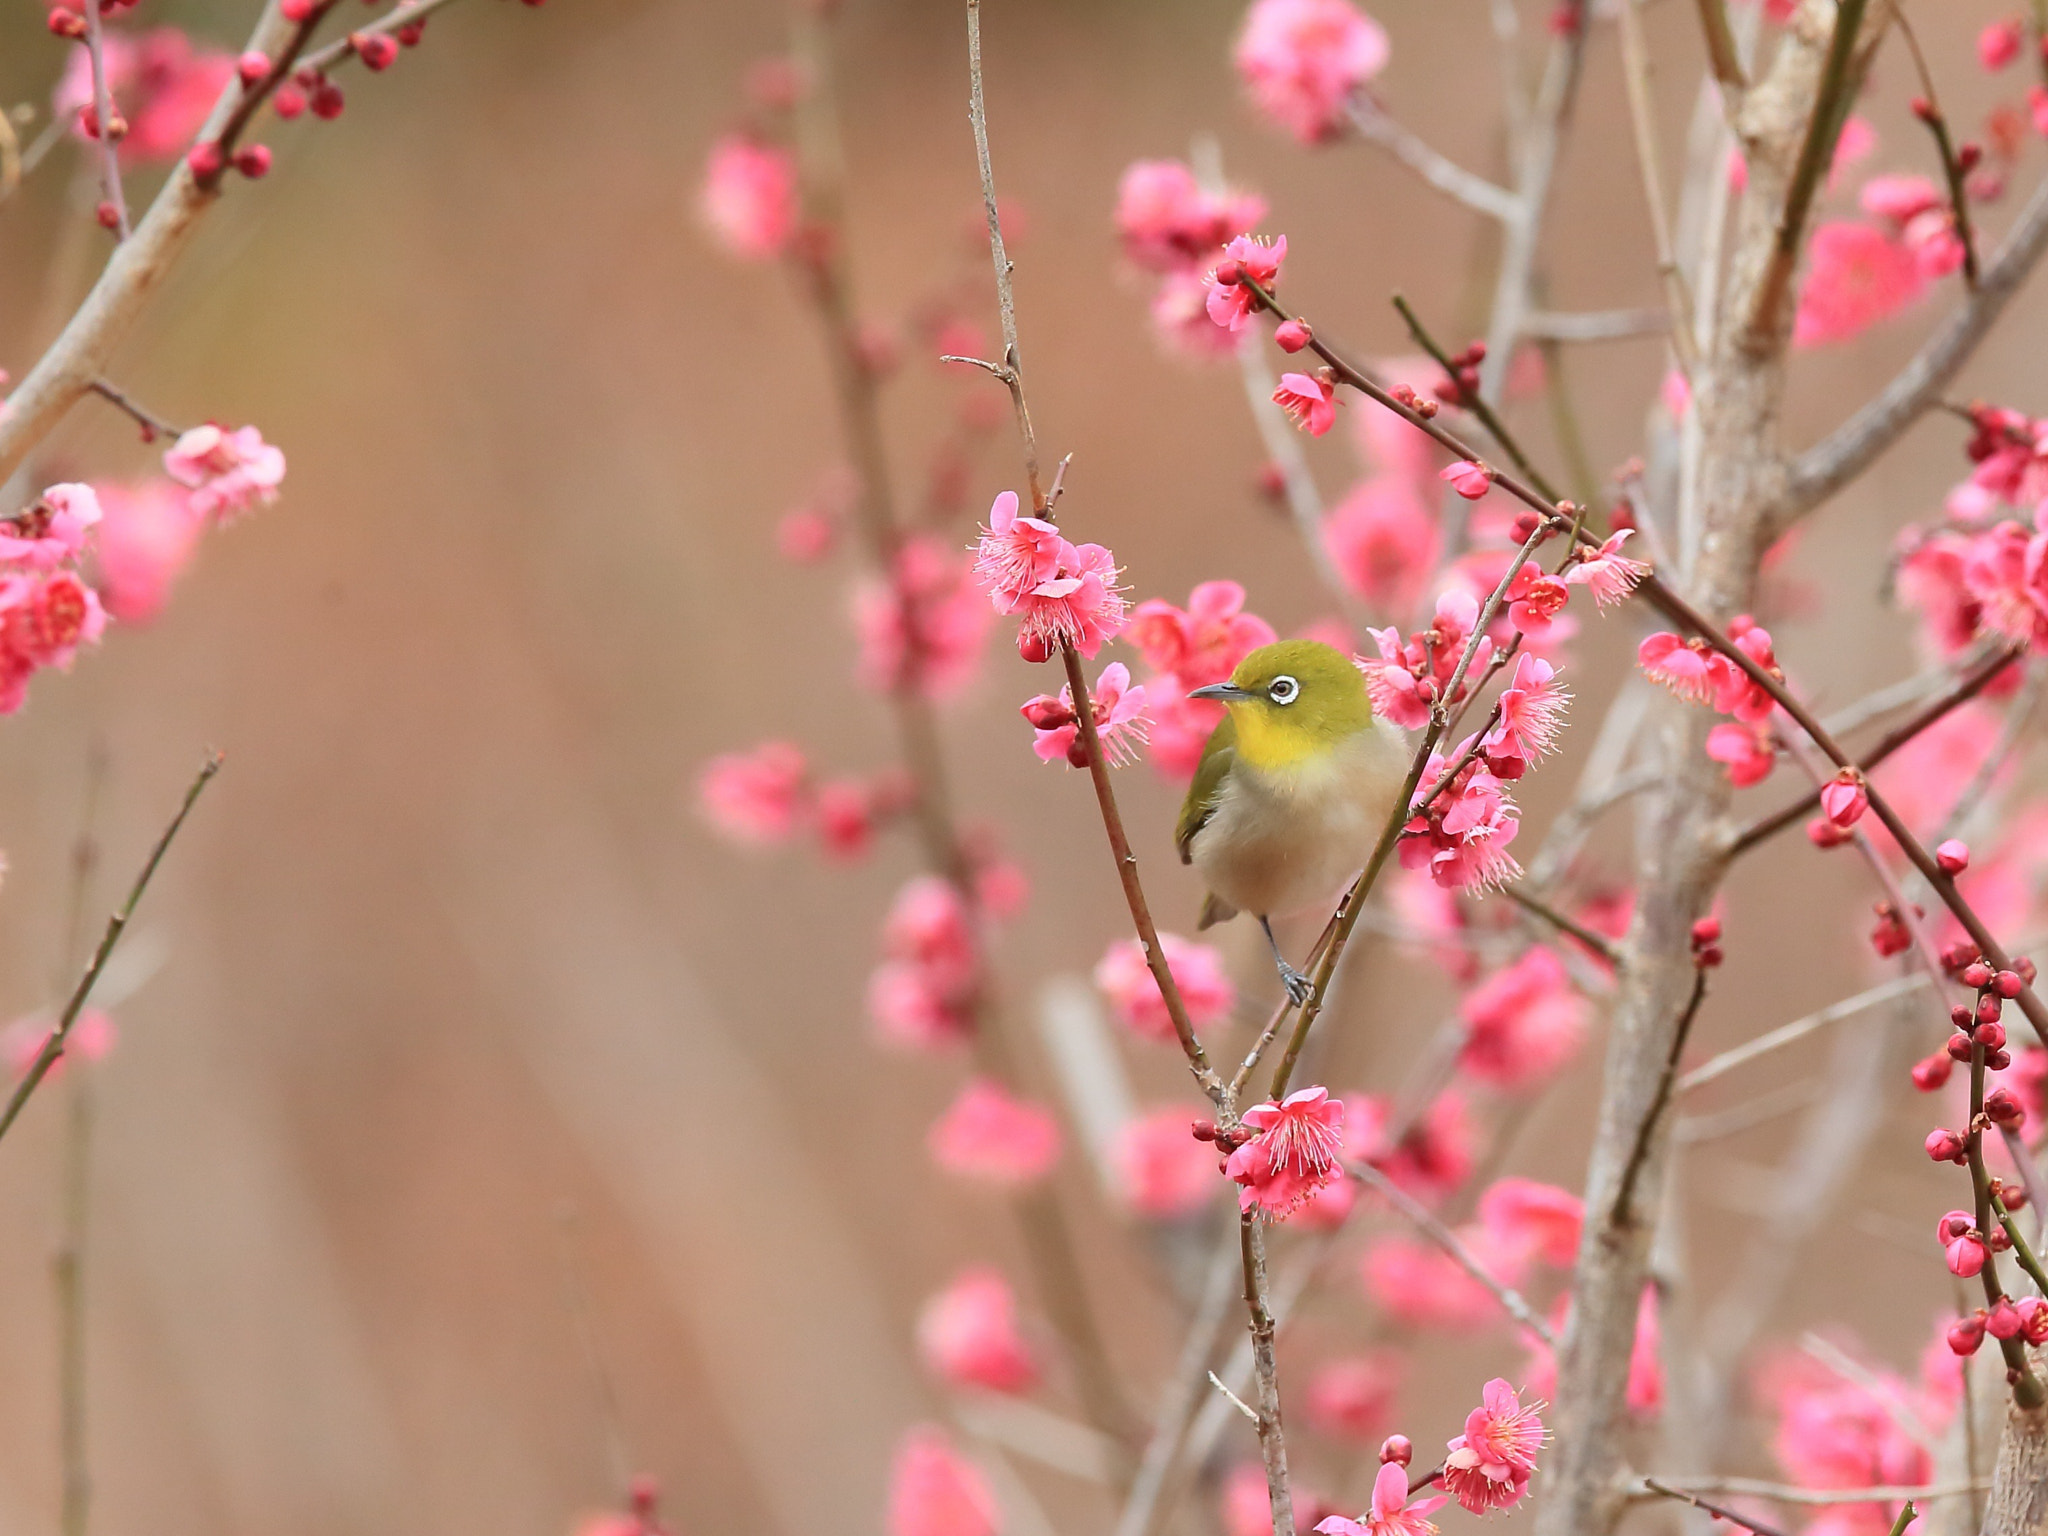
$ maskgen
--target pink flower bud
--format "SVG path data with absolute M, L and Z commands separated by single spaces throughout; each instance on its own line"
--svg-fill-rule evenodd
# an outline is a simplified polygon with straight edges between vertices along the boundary
M 1950 1037 L 1946 1045 L 1946 1054 L 1955 1061 L 1967 1063 L 1972 1058 L 1973 1038 L 1970 1033 L 1958 1032 Z
M 1018 653 L 1023 660 L 1032 663 L 1042 663 L 1050 659 L 1054 649 L 1049 639 L 1038 633 L 1030 631 L 1020 631 L 1017 641 Z
M 102 200 L 96 205 L 95 214 L 96 220 L 102 228 L 110 230 L 118 229 L 120 220 L 119 211 L 111 201 Z
M 340 88 L 323 78 L 313 89 L 310 99 L 310 107 L 315 116 L 324 121 L 332 121 L 340 116 L 345 106 L 345 98 Z
M 1073 709 L 1056 697 L 1042 694 L 1025 703 L 1020 710 L 1023 716 L 1035 729 L 1052 731 L 1075 722 L 1076 716 Z
M 1968 867 L 1970 855 L 1967 844 L 1957 839 L 1949 839 L 1939 844 L 1935 851 L 1936 862 L 1943 871 L 1952 876 L 1960 873 Z
M 2001 1295 L 1987 1315 L 1985 1329 L 1992 1337 L 2001 1341 L 2013 1338 L 2022 1331 L 2023 1323 L 2020 1314 L 2010 1299 Z
M 1709 915 L 1696 921 L 1691 927 L 1691 941 L 1696 947 L 1717 943 L 1722 936 L 1722 924 L 1717 916 Z
M 2011 1236 L 2002 1225 L 1994 1224 L 1986 1235 L 1985 1241 L 1991 1253 L 2001 1253 L 2009 1250 L 2012 1246 Z
M 1985 1067 L 1991 1071 L 2003 1071 L 2011 1065 L 2011 1057 L 2008 1050 L 2004 1049 L 1987 1051 L 1985 1058 Z
M 1226 287 L 1237 286 L 1242 282 L 1243 268 L 1237 260 L 1226 260 L 1218 265 L 1214 274 L 1214 280 L 1218 285 Z
M 1949 1211 L 1937 1223 L 1937 1237 L 1944 1250 L 1945 1262 L 1952 1273 L 1962 1278 L 1971 1278 L 1981 1271 L 1989 1256 L 1983 1237 L 1975 1230 L 1973 1214 L 1963 1211 Z
M 1937 1052 L 1915 1064 L 1910 1073 L 1916 1089 L 1922 1092 L 1932 1092 L 1945 1085 L 1952 1074 L 1954 1062 L 1945 1052 Z
M 1462 498 L 1475 501 L 1486 495 L 1493 482 L 1492 472 L 1483 465 L 1467 460 L 1459 460 L 1440 471 L 1440 475 Z
M 270 169 L 272 157 L 268 147 L 261 144 L 252 144 L 237 151 L 233 163 L 237 171 L 249 179 L 260 179 Z
M 203 180 L 219 175 L 225 164 L 219 145 L 212 141 L 202 141 L 193 145 L 186 155 L 187 164 L 193 175 Z
M 2006 1045 L 2006 1033 L 2002 1024 L 1998 1022 L 1990 1022 L 1975 1026 L 1971 1036 L 1988 1051 L 2000 1049 Z
M 349 37 L 349 44 L 367 68 L 374 72 L 379 72 L 389 67 L 395 60 L 400 49 L 395 39 L 385 34 L 352 33 Z
M 1972 1032 L 1975 1022 L 1974 1008 L 1970 1005 L 1956 1004 L 1950 1007 L 1950 1019 L 1955 1028 L 1967 1034 Z
M 1868 793 L 1859 772 L 1853 769 L 1844 769 L 1820 790 L 1821 807 L 1828 820 L 1838 827 L 1845 829 L 1852 827 L 1860 820 L 1868 805 Z
M 2009 1090 L 2002 1087 L 1991 1090 L 1984 1100 L 1984 1113 L 1995 1124 L 2016 1126 L 2023 1122 L 2026 1113 L 2023 1107 Z
M 1967 1161 L 1967 1140 L 1961 1134 L 1951 1129 L 1937 1128 L 1926 1137 L 1924 1145 L 1928 1156 L 1935 1162 L 1961 1163 Z
M 1274 338 L 1280 349 L 1290 354 L 1300 352 L 1313 341 L 1313 332 L 1308 323 L 1299 319 L 1294 319 L 1282 323 L 1275 329 Z
M 1822 849 L 1834 848 L 1850 840 L 1850 834 L 1836 823 L 1822 815 L 1813 819 L 1807 823 L 1805 830 L 1810 842 Z
M 54 35 L 75 40 L 86 36 L 89 27 L 83 17 L 77 13 L 60 6 L 49 11 L 47 19 L 48 28 Z
M 1409 1465 L 1412 1461 L 1413 1449 L 1411 1441 L 1405 1436 L 1396 1434 L 1386 1438 L 1380 1449 L 1379 1456 L 1381 1464 Z
M 306 110 L 307 100 L 304 91 L 294 84 L 287 83 L 279 86 L 272 96 L 272 108 L 280 119 L 288 121 L 296 119 Z
M 314 7 L 314 0 L 280 0 L 279 13 L 284 19 L 300 26 L 312 17 Z
M 1986 1315 L 1981 1308 L 1976 1313 L 1958 1320 L 1947 1329 L 1946 1340 L 1951 1351 L 1958 1356 L 1970 1356 L 1977 1352 L 1986 1331 Z
M 2019 974 L 2012 970 L 1999 971 L 1994 977 L 1992 984 L 1998 996 L 2007 1000 L 2017 998 L 2025 986 Z
M 2001 1018 L 2003 1001 L 1997 992 L 1988 990 L 1979 997 L 1976 1012 L 1976 1019 L 1980 1024 L 1996 1022 Z
M 2019 18 L 2007 18 L 1987 24 L 1978 35 L 1977 50 L 1981 66 L 1988 72 L 2000 71 L 2010 65 L 2020 55 L 2023 45 L 2023 24 Z
M 1959 979 L 1965 985 L 1978 990 L 1990 985 L 1993 975 L 1991 968 L 1979 959 L 1964 967 Z

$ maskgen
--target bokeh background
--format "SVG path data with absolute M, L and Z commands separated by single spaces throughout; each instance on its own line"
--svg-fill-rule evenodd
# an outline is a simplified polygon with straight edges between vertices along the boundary
M 738 115 L 744 66 L 784 45 L 782 8 L 688 0 L 467 0 L 383 78 L 354 77 L 340 122 L 276 126 L 271 179 L 234 188 L 121 356 L 117 377 L 168 417 L 256 422 L 291 458 L 283 501 L 208 544 L 161 622 L 111 638 L 0 728 L 0 1013 L 46 1007 L 65 975 L 66 874 L 95 753 L 107 763 L 90 910 L 110 905 L 209 745 L 229 759 L 144 907 L 125 972 L 118 1050 L 97 1068 L 87 1292 L 96 1531 L 558 1534 L 618 1493 L 563 1258 L 570 1250 L 632 1465 L 655 1472 L 681 1531 L 877 1531 L 888 1453 L 902 1427 L 941 1408 L 908 1347 L 917 1302 L 970 1258 L 1020 1267 L 1005 1211 L 939 1180 L 921 1146 L 955 1069 L 877 1052 L 861 1013 L 876 921 L 913 859 L 893 843 L 856 868 L 733 853 L 698 822 L 689 786 L 710 753 L 788 735 L 834 769 L 883 764 L 888 722 L 848 674 L 843 572 L 781 562 L 772 525 L 839 456 L 818 336 L 780 273 L 728 265 L 698 229 L 693 198 L 706 144 Z M 1458 338 L 1482 325 L 1490 249 L 1474 222 L 1363 146 L 1304 151 L 1252 120 L 1227 65 L 1237 0 L 989 0 L 986 39 L 998 178 L 1029 219 L 1016 279 L 1033 402 L 1049 450 L 1075 454 L 1064 517 L 1117 552 L 1139 597 L 1230 574 L 1284 632 L 1326 613 L 1307 561 L 1254 487 L 1262 454 L 1234 370 L 1164 356 L 1109 226 L 1121 167 L 1214 134 L 1232 178 L 1263 191 L 1290 240 L 1289 287 L 1325 329 L 1370 352 L 1403 349 L 1386 296 L 1401 289 Z M 838 33 L 862 311 L 887 323 L 959 271 L 982 280 L 961 11 L 949 0 L 847 0 Z M 1049 1093 L 1031 1019 L 1043 983 L 1088 970 L 1123 919 L 1084 781 L 1033 759 L 1014 705 L 1045 682 L 1001 647 L 944 729 L 963 798 L 1020 852 L 1038 896 L 1000 944 L 1009 1029 Z M 54 1250 L 67 1083 L 44 1091 L 0 1154 L 0 1533 L 53 1527 L 57 1496 Z M 1908 628 L 1876 600 L 1890 536 L 1962 474 L 1958 425 L 1932 421 L 1816 521 L 1790 562 L 1829 602 L 1779 628 L 1780 651 L 1829 703 L 1912 670 Z M 1786 841 L 1738 872 L 1704 1049 L 1747 1037 L 1869 980 L 1861 871 Z M 1771 1331 L 1848 1322 L 1903 1368 L 1924 1340 L 1947 1278 L 1899 1240 L 1948 1204 L 1898 1073 L 1893 1125 L 1841 1204 L 1816 1222 L 1813 1269 Z M 1546 243 L 1555 308 L 1658 302 L 1610 28 L 1594 44 Z M 1384 0 L 1390 108 L 1468 165 L 1500 169 L 1482 0 Z M 22 373 L 91 274 L 68 145 L 0 213 L 0 365 Z M 1179 1338 L 1168 1287 L 1075 1156 L 1060 1173 L 1125 1381 L 1148 1402 Z M 1331 1017 L 1331 1082 L 1398 1088 L 1448 1001 L 1434 971 L 1375 954 Z M 1688 1183 L 1703 1286 L 1723 1278 L 1796 1115 L 1702 1150 Z M 1579 348 L 1567 360 L 1596 465 L 1635 453 L 1663 365 L 1655 342 Z M 1800 359 L 1787 433 L 1810 441 L 1903 359 L 1939 302 L 1851 347 Z M 1421 1443 L 1448 1435 L 1477 1381 L 1521 1360 L 1501 1337 L 1442 1347 L 1412 1380 L 1401 1423 Z M 1576 1187 L 1597 1077 L 1596 1045 L 1516 1141 L 1517 1168 Z M 913 486 L 968 388 L 912 354 L 888 396 L 899 477 Z M 1961 389 L 2036 408 L 2048 292 L 2023 295 Z M 1176 791 L 1140 767 L 1121 779 L 1156 904 L 1185 928 L 1198 895 L 1168 849 Z M 150 459 L 125 420 L 88 402 L 44 450 L 39 476 L 140 474 Z M 0 102 L 44 102 L 61 59 L 36 6 L 17 0 L 0 25 Z M 1680 144 L 1698 68 L 1689 6 L 1651 7 L 1667 146 Z M 1923 27 L 1959 119 L 1983 109 L 1969 41 L 1993 7 L 1954 0 Z M 1367 1332 L 1347 1263 L 1286 1346 L 1302 1362 Z M 1869 107 L 1885 163 L 1928 168 L 1889 55 Z M 1588 633 L 1575 674 L 1588 706 L 1612 691 L 1636 634 L 1624 613 Z M 143 0 L 154 16 L 238 47 L 247 6 Z M 975 460 L 971 504 L 1020 479 L 1003 433 Z M 1569 792 L 1570 763 L 1528 785 L 1532 837 Z M 1146 1098 L 1189 1097 L 1170 1059 L 1130 1060 Z M 1313 450 L 1328 495 L 1358 470 L 1341 432 Z M 1338 1447 L 1304 1442 L 1325 1487 L 1357 1471 Z M 1825 1070 L 1825 1040 L 1763 1074 L 1775 1083 Z M 1270 983 L 1252 934 L 1228 933 L 1244 982 Z M 1093 1529 L 1085 1496 L 1050 1485 L 1046 1497 Z M 1625 817 L 1594 845 L 1621 869 Z

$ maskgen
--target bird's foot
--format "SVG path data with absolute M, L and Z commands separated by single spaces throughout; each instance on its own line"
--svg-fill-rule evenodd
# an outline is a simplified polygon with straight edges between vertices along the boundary
M 1291 1003 L 1298 1008 L 1304 1006 L 1314 990 L 1314 984 L 1311 978 L 1282 959 L 1277 961 L 1280 978 Z

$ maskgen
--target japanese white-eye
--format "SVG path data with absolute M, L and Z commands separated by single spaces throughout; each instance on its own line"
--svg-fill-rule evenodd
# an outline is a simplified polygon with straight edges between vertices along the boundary
M 1334 647 L 1312 640 L 1288 640 L 1262 647 L 1245 656 L 1228 681 L 1194 689 L 1189 696 L 1221 701 L 1228 711 L 1208 740 L 1180 814 L 1175 840 L 1182 862 L 1196 866 L 1209 890 L 1198 923 L 1203 929 L 1245 910 L 1260 920 L 1287 993 L 1297 1004 L 1305 1000 L 1312 983 L 1286 960 L 1271 927 L 1271 919 L 1318 906 L 1329 908 L 1366 863 L 1405 781 L 1410 749 L 1403 730 L 1375 714 L 1358 668 Z

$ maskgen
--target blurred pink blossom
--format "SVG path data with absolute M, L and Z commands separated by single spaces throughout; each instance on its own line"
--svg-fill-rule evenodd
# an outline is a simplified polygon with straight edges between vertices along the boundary
M 1572 986 L 1560 957 L 1549 946 L 1531 945 L 1514 962 L 1487 977 L 1463 996 L 1459 1011 L 1468 1031 L 1459 1058 L 1460 1066 L 1478 1080 L 1509 1091 L 1526 1089 L 1550 1077 L 1575 1054 L 1584 1038 L 1589 1010 L 1585 1001 Z
M 208 422 L 183 433 L 162 458 L 169 477 L 191 490 L 190 505 L 194 513 L 221 523 L 252 506 L 273 504 L 287 468 L 283 451 L 265 442 L 256 426 L 245 426 L 231 430 Z
M 104 1059 L 118 1042 L 118 1030 L 110 1013 L 91 1007 L 82 1009 L 71 1027 L 63 1053 L 56 1058 L 45 1077 L 52 1081 L 60 1075 L 67 1060 L 74 1057 L 89 1064 Z M 25 1076 L 55 1029 L 55 1020 L 45 1013 L 20 1016 L 0 1030 L 0 1053 L 12 1078 L 18 1080 Z
M 1361 1259 L 1361 1278 L 1369 1298 L 1393 1320 L 1414 1328 L 1459 1331 L 1491 1325 L 1505 1316 L 1495 1295 L 1456 1260 L 1431 1242 L 1405 1234 L 1389 1232 L 1375 1236 Z M 1520 1279 L 1512 1255 L 1499 1251 L 1485 1228 L 1473 1226 L 1460 1229 L 1457 1235 L 1486 1271 L 1502 1284 L 1513 1285 Z
M 1271 294 L 1288 250 L 1284 233 L 1268 244 L 1246 234 L 1231 239 L 1224 248 L 1223 261 Z M 1251 324 L 1257 312 L 1255 293 L 1243 281 L 1225 281 L 1222 267 L 1208 275 L 1205 306 L 1211 321 L 1228 332 L 1239 333 Z
M 185 152 L 235 72 L 235 57 L 224 50 L 194 45 L 181 29 L 166 25 L 133 36 L 109 29 L 103 36 L 103 57 L 108 85 L 116 110 L 129 126 L 118 146 L 123 160 L 152 163 L 172 162 Z M 72 49 L 53 98 L 53 117 L 72 120 L 74 132 L 86 138 L 79 117 L 94 97 L 90 57 L 85 46 Z
M 864 580 L 854 590 L 852 618 L 859 647 L 859 672 L 863 682 L 879 691 L 909 690 L 935 700 L 957 695 L 976 675 L 992 616 L 977 592 L 966 558 L 930 534 L 907 537 L 896 551 L 892 580 Z
M 1148 599 L 1134 607 L 1123 637 L 1138 648 L 1148 666 L 1170 675 L 1187 690 L 1226 680 L 1247 653 L 1278 639 L 1272 626 L 1254 613 L 1245 612 L 1246 590 L 1234 580 L 1204 582 L 1193 589 L 1184 610 L 1163 599 Z
M 917 1336 L 920 1353 L 927 1368 L 950 1385 L 978 1387 L 1001 1393 L 1022 1393 L 1035 1385 L 1039 1376 L 1036 1360 L 1018 1326 L 1015 1294 L 999 1269 L 978 1265 L 962 1271 L 947 1288 L 930 1298 L 919 1313 Z
M 187 492 L 166 480 L 154 479 L 124 484 L 101 484 L 97 488 L 103 515 L 95 541 L 101 596 L 110 616 L 124 624 L 147 624 L 160 615 L 178 578 L 192 557 L 205 520 L 192 509 Z
M 808 766 L 801 750 L 791 742 L 768 741 L 748 751 L 723 754 L 709 760 L 699 774 L 698 797 L 704 815 L 715 829 L 736 842 L 764 845 L 787 840 L 808 811 Z
M 0 574 L 0 715 L 16 713 L 26 701 L 27 684 L 35 672 L 51 667 L 67 670 L 80 646 L 97 642 L 107 622 L 98 595 L 68 568 L 49 572 L 20 571 Z
M 1046 1108 L 1015 1098 L 991 1078 L 974 1078 L 967 1083 L 953 1103 L 931 1127 L 927 1145 L 937 1163 L 948 1173 L 1003 1188 L 1018 1188 L 1035 1182 L 1049 1174 L 1061 1150 L 1058 1123 Z
M 90 530 L 103 519 L 102 505 L 92 485 L 64 482 L 46 488 L 30 508 L 0 523 L 0 567 L 17 566 L 45 572 L 77 558 L 83 552 Z
M 1255 0 L 1246 16 L 1234 50 L 1236 68 L 1258 110 L 1308 144 L 1332 137 L 1342 125 L 1346 104 L 1354 91 L 1377 75 L 1388 61 L 1389 43 L 1382 27 L 1345 0 Z
M 997 1504 L 980 1470 L 956 1452 L 944 1430 L 929 1424 L 914 1426 L 899 1443 L 891 1471 L 886 1522 L 887 1536 L 999 1536 L 1001 1525 Z
M 1109 1003 L 1112 1016 L 1128 1030 L 1144 1038 L 1171 1045 L 1177 1040 L 1164 1000 L 1138 940 L 1128 939 L 1112 943 L 1094 970 L 1094 981 Z M 1160 946 L 1194 1028 L 1199 1032 L 1228 1020 L 1236 1007 L 1236 995 L 1220 953 L 1212 947 L 1169 933 L 1159 934 Z
M 1898 237 L 1871 225 L 1849 221 L 1828 221 L 1817 226 L 1809 242 L 1809 269 L 1799 298 L 1793 333 L 1794 346 L 1807 347 L 1847 340 L 1911 305 L 1924 291 L 1925 280 L 1911 252 Z
M 1181 1108 L 1164 1108 L 1147 1113 L 1122 1125 L 1111 1146 L 1110 1157 L 1119 1196 L 1136 1213 L 1159 1220 L 1191 1215 L 1207 1206 L 1219 1189 L 1217 1154 L 1212 1146 L 1195 1140 L 1191 1132 L 1191 1116 Z
M 1208 269 L 1227 241 L 1252 229 L 1266 215 L 1266 202 L 1255 195 L 1232 191 L 1213 194 L 1203 189 L 1188 166 L 1179 160 L 1139 160 L 1126 167 L 1119 183 L 1115 224 L 1127 258 L 1141 268 L 1160 273 Z
M 800 221 L 796 162 L 787 151 L 739 133 L 717 139 L 709 153 L 700 200 L 701 214 L 720 245 L 737 258 L 756 261 L 776 258 L 788 251 Z
M 1323 1434 L 1365 1445 L 1375 1442 L 1391 1421 L 1394 1401 L 1406 1373 L 1401 1357 L 1388 1350 L 1330 1360 L 1316 1367 L 1306 1386 L 1306 1407 L 1309 1423 Z
M 1479 1201 L 1478 1217 L 1501 1251 L 1532 1257 L 1556 1268 L 1569 1268 L 1575 1260 L 1583 1219 L 1583 1204 L 1579 1197 L 1563 1188 L 1512 1175 L 1493 1182 Z
M 1332 562 L 1352 590 L 1383 613 L 1402 614 L 1413 608 L 1437 562 L 1439 541 L 1436 516 L 1405 475 L 1381 473 L 1362 480 L 1326 514 L 1321 532 Z

